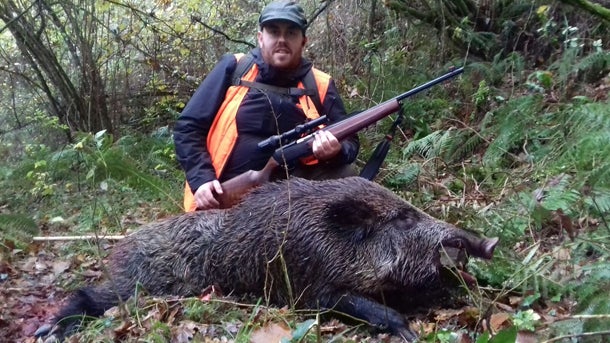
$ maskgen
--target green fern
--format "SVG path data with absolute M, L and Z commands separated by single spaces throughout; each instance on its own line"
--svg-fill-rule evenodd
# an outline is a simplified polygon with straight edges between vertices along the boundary
M 577 190 L 573 189 L 567 183 L 566 181 L 566 185 L 555 187 L 549 190 L 548 194 L 544 198 L 542 202 L 542 206 L 546 209 L 552 211 L 561 209 L 569 215 L 575 215 L 576 203 L 580 200 L 582 196 Z
M 482 123 L 482 134 L 487 137 L 491 142 L 486 151 L 483 157 L 483 163 L 488 166 L 495 167 L 503 164 L 505 157 L 509 154 L 512 149 L 519 148 L 527 138 L 533 128 L 537 128 L 538 114 L 541 110 L 542 100 L 540 96 L 534 95 L 514 99 L 495 113 L 489 113 L 484 119 Z
M 168 181 L 164 177 L 169 176 L 170 181 L 175 181 L 177 179 L 174 174 L 170 174 L 167 170 L 179 170 L 176 166 L 170 165 L 173 161 L 173 147 L 168 143 L 171 139 L 171 135 L 157 135 L 153 137 L 145 137 L 125 136 L 117 142 L 113 142 L 112 137 L 102 132 L 95 135 L 88 134 L 80 136 L 80 141 L 71 148 L 52 155 L 51 160 L 55 170 L 54 177 L 61 178 L 66 172 L 70 173 L 72 166 L 83 174 L 79 180 L 84 181 L 94 188 L 98 188 L 100 182 L 111 179 L 138 192 L 149 194 L 159 198 L 171 200 L 178 206 L 175 189 L 179 190 L 181 186 Z
M 553 70 L 556 71 L 555 80 L 559 85 L 560 89 L 565 89 L 568 80 L 571 76 L 575 75 L 578 70 L 575 67 L 578 63 L 581 52 L 581 49 L 577 48 L 568 48 L 561 54 L 561 58 L 559 59 L 549 66 L 549 70 Z
M 24 215 L 16 214 L 0 214 L 0 231 L 5 240 L 6 239 L 10 240 L 19 245 L 29 242 L 31 238 L 39 233 L 39 228 L 36 222 L 31 218 Z
M 583 58 L 575 65 L 575 69 L 579 72 L 583 74 L 588 75 L 592 81 L 596 80 L 605 75 L 610 69 L 610 52 L 601 50 L 588 55 Z
M 421 156 L 426 159 L 441 158 L 445 157 L 448 151 L 453 151 L 452 146 L 453 146 L 454 138 L 453 129 L 445 130 L 432 132 L 428 135 L 417 140 L 411 141 L 403 150 L 403 156 L 406 160 L 416 154 Z
M 594 186 L 597 185 L 604 187 L 610 186 L 610 162 L 605 162 L 594 168 L 591 171 L 587 176 L 586 180 L 587 184 Z
M 425 158 L 429 158 L 434 152 L 434 142 L 442 135 L 442 131 L 436 131 L 431 133 L 426 136 L 416 140 L 411 141 L 403 150 L 403 158 L 407 159 L 415 155 L 419 155 Z
M 565 150 L 557 156 L 554 157 L 558 164 L 568 165 L 586 175 L 590 186 L 600 185 L 601 186 L 608 186 L 608 175 L 610 168 L 610 111 L 608 104 L 598 103 L 592 103 L 576 106 L 569 111 L 563 124 L 565 128 L 568 128 L 563 138 L 565 142 Z
M 525 60 L 524 56 L 516 52 L 512 52 L 508 54 L 500 53 L 496 54 L 491 62 L 474 62 L 468 65 L 468 72 L 482 75 L 484 79 L 488 82 L 490 86 L 500 86 L 505 79 L 507 74 L 513 75 L 517 77 L 525 70 Z
M 451 146 L 451 150 L 446 156 L 448 162 L 452 163 L 461 161 L 465 158 L 474 154 L 477 150 L 483 146 L 484 141 L 480 135 L 474 133 L 470 130 L 456 130 L 455 134 L 454 132 L 453 142 Z
M 403 164 L 393 168 L 393 172 L 384 177 L 382 181 L 386 185 L 395 188 L 403 188 L 403 187 L 415 184 L 421 172 L 421 167 L 419 163 L 411 163 L 407 164 Z
M 591 209 L 595 211 L 600 215 L 604 215 L 610 213 L 610 189 L 598 188 L 585 197 L 585 202 Z

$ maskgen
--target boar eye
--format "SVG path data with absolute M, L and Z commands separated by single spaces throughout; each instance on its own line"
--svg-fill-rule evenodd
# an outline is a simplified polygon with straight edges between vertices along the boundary
M 403 229 L 409 229 L 415 226 L 417 222 L 417 218 L 410 213 L 405 213 L 403 212 L 396 217 L 395 221 L 395 225 L 400 228 Z
M 374 232 L 374 229 L 370 227 L 359 227 L 352 232 L 351 241 L 355 243 L 358 243 L 363 241 L 370 237 Z

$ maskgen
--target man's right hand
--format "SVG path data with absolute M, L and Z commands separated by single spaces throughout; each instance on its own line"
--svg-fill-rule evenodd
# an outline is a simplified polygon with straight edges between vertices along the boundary
M 216 208 L 219 208 L 220 204 L 216 198 L 215 199 L 215 194 L 222 194 L 223 192 L 220 182 L 218 180 L 214 180 L 203 184 L 196 190 L 194 196 L 198 211 L 199 210 L 204 210 Z

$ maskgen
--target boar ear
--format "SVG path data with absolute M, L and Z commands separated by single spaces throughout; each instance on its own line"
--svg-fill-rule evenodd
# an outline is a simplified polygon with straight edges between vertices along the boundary
M 326 206 L 325 219 L 331 224 L 337 227 L 343 227 L 347 228 L 356 227 L 369 226 L 373 224 L 377 215 L 376 210 L 366 202 L 366 199 L 360 199 L 346 196 L 336 200 Z

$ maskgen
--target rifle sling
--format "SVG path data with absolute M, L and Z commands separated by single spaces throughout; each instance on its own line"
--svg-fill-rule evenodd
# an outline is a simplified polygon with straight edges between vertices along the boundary
M 309 89 L 303 89 L 295 87 L 283 87 L 275 86 L 259 82 L 254 82 L 243 80 L 243 79 L 239 81 L 239 85 L 245 86 L 251 88 L 257 89 L 263 91 L 269 91 L 278 94 L 293 96 L 297 96 L 299 97 L 304 95 L 311 96 L 316 94 L 315 90 Z

